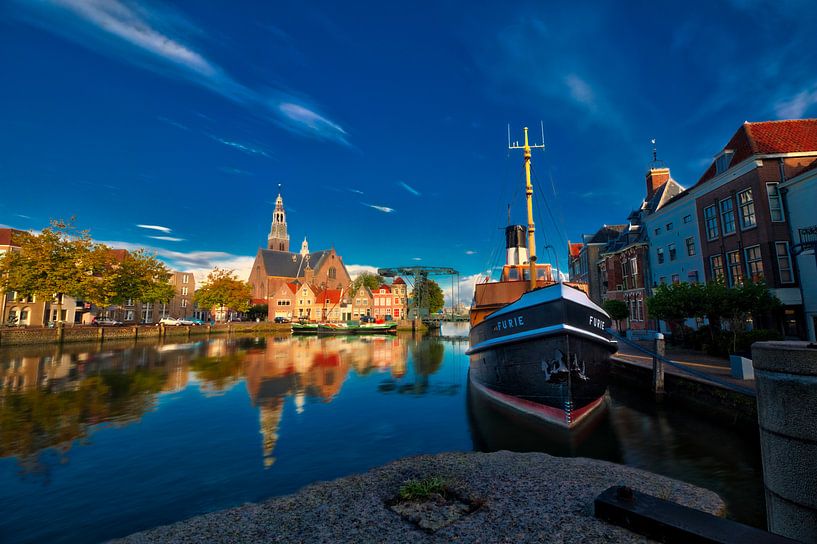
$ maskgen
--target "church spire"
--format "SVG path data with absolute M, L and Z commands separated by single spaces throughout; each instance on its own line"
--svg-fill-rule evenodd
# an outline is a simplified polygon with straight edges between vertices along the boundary
M 309 253 L 309 249 L 307 240 L 306 236 L 305 236 L 301 246 L 300 255 L 308 255 Z
M 289 252 L 289 237 L 287 230 L 286 216 L 280 191 L 275 202 L 275 208 L 271 225 L 271 229 L 268 238 L 268 249 L 278 251 Z

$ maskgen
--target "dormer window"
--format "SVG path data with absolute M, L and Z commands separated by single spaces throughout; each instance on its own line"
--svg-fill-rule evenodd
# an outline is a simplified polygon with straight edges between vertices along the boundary
M 731 150 L 725 150 L 715 158 L 716 175 L 720 174 L 728 169 L 730 165 L 734 152 Z

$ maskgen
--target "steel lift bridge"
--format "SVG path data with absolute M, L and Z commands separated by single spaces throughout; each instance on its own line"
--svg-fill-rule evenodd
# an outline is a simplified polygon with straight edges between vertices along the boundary
M 380 276 L 393 278 L 398 276 L 406 278 L 409 285 L 415 292 L 410 310 L 412 319 L 420 318 L 428 325 L 439 328 L 442 317 L 429 315 L 427 302 L 429 297 L 427 280 L 430 275 L 445 276 L 451 276 L 451 296 L 452 306 L 451 317 L 455 315 L 454 301 L 459 300 L 459 296 L 455 297 L 455 289 L 459 291 L 459 272 L 453 268 L 447 267 L 412 266 L 404 267 L 379 268 L 377 272 Z M 441 289 L 445 290 L 445 286 L 440 284 Z

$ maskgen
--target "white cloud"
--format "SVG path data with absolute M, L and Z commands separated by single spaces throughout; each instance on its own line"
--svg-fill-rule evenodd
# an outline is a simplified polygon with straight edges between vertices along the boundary
M 389 207 L 371 204 L 362 203 L 362 205 L 369 207 L 384 213 L 391 213 L 395 212 L 395 209 Z
M 360 190 L 352 188 L 347 188 L 348 191 L 353 193 L 362 195 L 364 192 Z
M 148 236 L 148 238 L 150 238 L 159 240 L 175 242 L 179 242 L 184 241 L 184 240 L 185 239 L 181 238 L 166 236 Z
M 136 226 L 143 229 L 155 230 L 160 231 L 165 233 L 169 233 L 173 230 L 172 229 L 168 227 L 156 225 L 142 224 L 137 224 Z
M 477 254 L 477 252 L 473 250 L 466 250 L 465 253 L 467 255 L 473 255 Z
M 246 280 L 251 272 L 254 257 L 236 255 L 224 252 L 210 251 L 195 251 L 185 252 L 169 250 L 168 249 L 121 241 L 100 241 L 111 248 L 133 250 L 143 249 L 151 253 L 155 253 L 157 257 L 174 270 L 193 273 L 199 285 L 206 278 L 207 274 L 215 268 L 234 270 L 239 279 Z
M 566 76 L 564 81 L 567 86 L 574 101 L 587 107 L 592 110 L 595 110 L 596 104 L 594 93 L 589 84 L 579 76 L 571 73 Z
M 471 305 L 476 284 L 484 279 L 485 275 L 481 273 L 469 275 L 459 277 L 459 280 L 455 287 L 453 294 L 454 305 L 461 303 L 467 307 Z M 442 280 L 440 285 L 444 293 L 445 302 L 446 306 L 450 307 L 452 302 L 452 292 L 450 280 Z
M 271 115 L 281 127 L 311 137 L 349 145 L 346 132 L 336 123 L 303 104 L 293 96 L 281 90 L 277 91 L 275 99 L 270 100 L 269 95 L 245 86 L 183 39 L 192 26 L 179 15 L 149 8 L 139 4 L 127 4 L 117 0 L 42 0 L 38 2 L 16 0 L 21 18 L 102 54 L 113 55 L 121 59 L 159 73 L 188 80 L 246 107 L 263 107 L 265 115 Z M 170 120 L 164 120 L 181 128 L 187 128 Z
M 361 273 L 365 272 L 373 274 L 377 274 L 377 267 L 370 265 L 347 264 L 346 268 L 350 275 L 352 279 L 357 278 Z
M 422 258 L 418 257 L 413 257 L 412 260 L 415 261 L 422 261 Z
M 399 185 L 405 189 L 407 191 L 412 194 L 416 196 L 421 196 L 421 193 L 415 189 L 404 182 L 399 182 Z
M 306 106 L 286 101 L 280 101 L 277 106 L 278 111 L 283 115 L 283 126 L 298 133 L 309 135 L 318 139 L 331 140 L 347 145 L 349 144 L 346 131 L 342 127 L 316 112 Z
M 791 119 L 802 118 L 807 111 L 817 103 L 817 87 L 810 90 L 804 90 L 789 98 L 780 101 L 774 107 L 775 112 L 778 117 L 782 119 Z
M 251 145 L 229 140 L 212 135 L 208 135 L 214 140 L 224 145 L 241 151 L 250 155 L 258 155 L 268 158 L 272 158 L 265 150 Z

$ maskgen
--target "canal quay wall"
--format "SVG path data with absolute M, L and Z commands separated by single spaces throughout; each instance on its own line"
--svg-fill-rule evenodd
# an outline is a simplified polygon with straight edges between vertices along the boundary
M 653 542 L 644 537 L 594 517 L 594 499 L 610 487 L 620 485 L 714 515 L 724 516 L 725 504 L 715 493 L 692 485 L 637 469 L 598 460 L 554 457 L 543 453 L 516 453 L 502 451 L 494 453 L 447 453 L 402 459 L 365 473 L 305 487 L 295 494 L 203 515 L 173 524 L 130 535 L 118 542 L 139 544 L 158 542 L 379 542 L 402 543 L 473 542 Z M 411 482 L 434 482 L 442 492 L 401 500 L 400 493 Z
M 144 326 L 100 327 L 87 326 L 44 328 L 0 328 L 0 347 L 28 345 L 58 344 L 88 342 L 102 342 L 116 340 L 126 340 L 172 338 L 188 338 L 221 334 L 271 332 L 291 332 L 290 324 L 279 324 L 268 322 L 240 322 L 215 325 L 191 326 L 166 326 L 162 325 Z
M 756 395 L 752 395 L 694 377 L 671 373 L 664 373 L 664 394 L 656 396 L 653 390 L 653 369 L 635 364 L 614 357 L 610 359 L 611 367 L 611 380 L 613 384 L 618 384 L 656 397 L 658 401 L 681 405 L 701 415 L 727 425 L 733 425 L 749 431 L 756 432 L 758 420 Z

